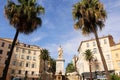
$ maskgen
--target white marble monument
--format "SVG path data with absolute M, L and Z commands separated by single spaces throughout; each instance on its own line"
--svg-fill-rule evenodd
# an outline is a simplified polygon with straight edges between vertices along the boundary
M 64 61 L 63 56 L 63 50 L 61 46 L 58 48 L 58 57 L 56 61 L 56 75 L 63 74 L 61 75 L 65 75 L 64 66 L 65 59 Z

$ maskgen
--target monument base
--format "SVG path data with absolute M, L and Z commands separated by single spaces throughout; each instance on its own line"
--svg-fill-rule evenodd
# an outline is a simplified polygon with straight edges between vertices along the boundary
M 66 80 L 65 77 L 65 75 L 58 74 L 60 75 L 56 75 L 56 80 Z
M 65 60 L 61 58 L 58 58 L 56 61 L 56 75 L 62 74 L 60 75 L 65 75 L 64 66 L 64 64 Z

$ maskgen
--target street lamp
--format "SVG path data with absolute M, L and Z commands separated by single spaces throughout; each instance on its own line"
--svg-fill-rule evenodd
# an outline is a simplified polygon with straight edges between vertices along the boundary
M 74 60 L 75 71 L 76 71 L 78 76 L 78 80 L 79 80 L 79 74 L 77 70 L 76 63 L 78 60 L 78 58 L 75 54 L 73 58 Z
M 77 72 L 76 62 L 78 61 L 78 58 L 75 54 L 73 58 L 74 60 L 74 64 L 76 72 Z
M 83 80 L 84 80 L 84 72 L 82 75 Z
M 95 79 L 97 79 L 97 71 L 95 71 Z

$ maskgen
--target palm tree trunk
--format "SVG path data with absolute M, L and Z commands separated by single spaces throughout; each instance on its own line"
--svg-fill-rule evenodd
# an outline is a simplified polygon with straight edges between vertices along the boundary
M 95 37 L 98 49 L 99 49 L 100 54 L 103 65 L 107 79 L 108 80 L 110 80 L 110 76 L 107 65 L 105 59 L 103 55 L 102 49 L 101 49 L 99 40 L 98 35 L 95 29 L 93 28 L 95 27 L 92 27 L 94 32 Z
M 14 39 L 11 46 L 10 52 L 9 52 L 7 60 L 5 62 L 5 67 L 3 71 L 3 74 L 1 80 L 6 80 L 7 75 L 9 67 L 10 62 L 14 48 L 14 47 L 16 43 L 17 37 L 18 39 L 19 30 L 16 30 L 16 35 L 15 33 Z
M 92 80 L 92 70 L 91 65 L 91 61 L 89 59 L 89 64 L 90 76 L 90 80 Z

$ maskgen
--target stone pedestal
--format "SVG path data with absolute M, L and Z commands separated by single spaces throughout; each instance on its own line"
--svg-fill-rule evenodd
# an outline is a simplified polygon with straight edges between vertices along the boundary
M 61 58 L 58 58 L 56 61 L 56 75 L 62 74 L 60 75 L 65 75 L 64 66 L 64 64 L 65 60 Z
M 56 74 L 56 80 L 66 80 L 65 77 L 65 75 L 62 75 L 61 71 L 57 76 Z

